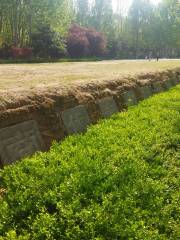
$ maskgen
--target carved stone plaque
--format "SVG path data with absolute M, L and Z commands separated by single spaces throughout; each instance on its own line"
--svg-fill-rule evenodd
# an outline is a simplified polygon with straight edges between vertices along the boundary
M 28 121 L 8 127 L 1 129 L 0 130 L 0 158 L 3 165 L 10 164 L 26 156 L 27 156 L 31 155 L 37 151 L 42 150 L 42 145 L 43 147 L 42 141 L 41 134 L 40 136 L 39 130 L 35 121 L 31 120 L 32 121 Z
M 103 98 L 99 100 L 98 99 L 98 104 L 101 111 L 103 117 L 106 118 L 110 117 L 113 114 L 118 112 L 118 108 L 115 101 L 114 101 L 113 97 L 106 97 L 104 98 Z
M 140 88 L 141 90 L 141 94 L 143 98 L 144 99 L 145 99 L 151 96 L 152 94 L 152 90 L 150 86 L 145 86 Z
M 153 93 L 159 93 L 163 91 L 163 87 L 162 86 L 159 82 L 155 82 L 154 84 L 153 82 Z
M 174 86 L 178 84 L 179 83 L 177 78 L 173 77 L 175 78 L 172 78 L 172 82 Z
M 128 91 L 123 93 L 122 96 L 122 97 L 124 101 L 126 106 L 131 106 L 137 104 L 137 100 L 134 92 L 132 91 L 134 90 L 130 90 Z
M 87 111 L 85 107 L 86 106 L 80 105 L 79 106 L 72 108 L 69 109 L 64 111 L 61 115 L 62 115 L 62 119 L 68 133 L 71 134 L 79 133 L 85 131 L 87 127 L 91 122 Z
M 168 80 L 164 82 L 164 86 L 166 90 L 170 89 L 173 85 L 171 80 Z

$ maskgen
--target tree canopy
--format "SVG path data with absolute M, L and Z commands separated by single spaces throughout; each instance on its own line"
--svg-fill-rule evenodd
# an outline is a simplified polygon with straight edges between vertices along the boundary
M 86 28 L 93 29 L 104 35 L 107 40 L 107 56 L 115 58 L 141 58 L 147 56 L 150 52 L 154 55 L 158 54 L 164 57 L 180 57 L 180 4 L 178 0 L 162 0 L 158 5 L 154 5 L 148 0 L 133 0 L 129 10 L 127 12 L 125 0 L 116 0 L 116 10 L 111 0 L 21 0 L 0 0 L 0 49 L 9 46 L 24 48 L 22 47 L 28 47 L 39 48 L 36 46 L 38 36 L 42 39 L 44 30 L 49 30 L 49 34 L 47 38 L 51 36 L 51 45 L 55 44 L 55 48 L 58 47 L 61 53 L 66 53 L 69 31 L 74 23 Z

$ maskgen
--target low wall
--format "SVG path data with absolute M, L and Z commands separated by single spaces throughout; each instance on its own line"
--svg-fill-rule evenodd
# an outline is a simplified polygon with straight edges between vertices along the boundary
M 89 83 L 79 87 L 70 89 L 62 94 L 52 91 L 44 96 L 34 96 L 35 101 L 31 97 L 31 101 L 22 99 L 19 103 L 16 101 L 9 103 L 4 107 L 0 109 L 0 166 L 11 164 L 24 157 L 32 154 L 37 151 L 45 151 L 49 149 L 53 140 L 61 141 L 63 139 L 68 135 L 84 132 L 88 125 L 97 123 L 99 119 L 109 117 L 113 114 L 121 111 L 131 105 L 137 104 L 141 100 L 145 99 L 154 94 L 167 90 L 180 82 L 180 70 L 175 70 L 173 71 L 167 71 L 160 74 L 154 74 L 142 75 L 127 82 L 125 81 L 108 81 L 103 84 Z

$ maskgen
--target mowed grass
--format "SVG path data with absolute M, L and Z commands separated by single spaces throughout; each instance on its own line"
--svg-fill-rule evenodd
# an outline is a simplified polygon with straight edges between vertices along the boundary
M 33 64 L 4 64 L 0 65 L 0 90 L 7 91 L 10 89 L 14 91 L 21 90 L 33 90 L 37 88 L 45 88 L 56 87 L 60 85 L 70 85 L 76 83 L 86 82 L 91 81 L 96 81 L 113 80 L 120 79 L 124 77 L 128 77 L 137 74 L 153 72 L 161 71 L 178 67 L 180 67 L 180 60 L 161 60 L 158 62 L 154 60 L 150 62 L 146 60 L 128 61 L 118 61 L 112 61 L 88 62 L 51 63 Z
M 30 158 L 25 159 L 13 166 L 6 167 L 0 174 L 0 187 L 1 191 L 0 206 L 0 239 L 50 239 L 101 240 L 114 239 L 173 240 L 179 239 L 179 198 L 180 176 L 179 172 L 180 148 L 180 85 L 168 91 L 152 97 L 131 108 L 126 112 L 114 115 L 111 119 L 102 121 L 98 124 L 89 128 L 86 134 L 68 137 L 63 143 L 54 143 L 51 150 L 46 153 L 40 153 Z

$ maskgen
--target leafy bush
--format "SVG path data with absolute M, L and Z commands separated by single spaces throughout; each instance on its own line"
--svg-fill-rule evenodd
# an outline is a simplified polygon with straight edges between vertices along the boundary
M 41 25 L 36 32 L 31 35 L 31 43 L 35 57 L 45 58 L 49 58 L 47 57 L 54 58 L 58 58 L 64 56 L 66 53 L 66 46 L 64 40 L 59 36 L 60 35 L 52 30 L 51 30 L 50 26 L 46 25 Z
M 10 51 L 11 51 L 11 54 L 12 58 L 17 59 L 27 59 L 32 57 L 32 53 L 33 53 L 31 48 L 22 48 L 12 47 Z
M 99 32 L 98 32 L 94 29 L 90 29 L 76 25 L 73 25 L 70 29 L 68 38 L 67 43 L 67 48 L 69 53 L 71 57 L 75 57 L 94 56 L 103 56 L 106 51 L 106 49 L 107 43 L 103 34 Z
M 16 47 L 4 46 L 4 47 L 0 49 L 0 59 L 30 59 L 32 56 L 32 49 L 30 48 L 20 48 Z
M 102 33 L 98 32 L 97 31 L 93 29 L 89 29 L 86 34 L 87 36 L 88 42 L 89 40 L 90 55 L 95 56 L 101 56 L 105 54 L 106 52 L 107 42 Z
M 178 202 L 179 196 L 178 192 L 180 181 L 178 160 L 180 139 L 180 85 L 168 92 L 160 94 L 142 102 L 138 106 L 132 107 L 126 112 L 114 115 L 111 119 L 101 121 L 98 125 L 90 127 L 85 135 L 70 136 L 60 144 L 55 142 L 49 152 L 37 154 L 1 171 L 0 176 L 1 181 L 0 188 L 0 229 L 1 239 L 67 239 L 85 239 L 90 240 L 115 239 L 176 240 L 179 235 L 179 209 Z
M 11 47 L 7 45 L 5 45 L 1 48 L 0 49 L 0 59 L 7 59 L 11 57 Z
M 87 38 L 84 33 L 78 33 L 74 32 L 69 34 L 67 46 L 68 51 L 71 57 L 84 57 L 89 55 L 90 54 L 89 49 L 89 42 Z

